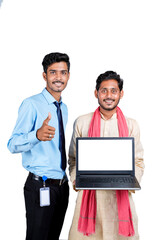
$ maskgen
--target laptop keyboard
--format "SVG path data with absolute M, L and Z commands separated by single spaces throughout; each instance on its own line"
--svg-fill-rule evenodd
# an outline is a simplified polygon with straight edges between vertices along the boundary
M 135 178 L 129 177 L 84 177 L 86 178 L 82 178 L 78 179 L 80 180 L 80 183 L 86 183 L 84 182 L 91 183 L 95 182 L 98 183 L 133 183 L 137 182 L 135 180 Z

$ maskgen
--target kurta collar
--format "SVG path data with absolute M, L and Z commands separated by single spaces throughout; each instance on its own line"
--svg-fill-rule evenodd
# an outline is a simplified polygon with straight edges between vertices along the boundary
M 105 119 L 104 115 L 100 112 L 101 116 L 101 117 L 104 121 L 113 120 L 117 118 L 117 114 L 115 112 L 110 119 Z

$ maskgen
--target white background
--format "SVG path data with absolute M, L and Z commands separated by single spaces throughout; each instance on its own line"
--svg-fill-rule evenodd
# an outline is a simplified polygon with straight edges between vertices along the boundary
M 0 10 L 0 75 L 1 83 L 0 106 L 0 165 L 1 169 L 0 174 L 0 206 L 1 224 L 0 239 L 8 240 L 12 239 L 21 240 L 25 238 L 25 212 L 23 194 L 23 187 L 27 174 L 21 165 L 21 154 L 12 155 L 6 148 L 7 142 L 11 134 L 17 118 L 18 109 L 22 100 L 27 97 L 40 92 L 46 86 L 42 76 L 42 68 L 41 63 L 44 56 L 48 53 L 56 51 L 65 52 L 70 56 L 71 64 L 71 77 L 67 87 L 63 94 L 63 101 L 68 105 L 69 113 L 69 118 L 66 135 L 67 149 L 69 145 L 72 132 L 72 126 L 74 121 L 79 115 L 94 111 L 98 105 L 93 93 L 97 76 L 107 70 L 113 70 L 118 72 L 124 80 L 124 97 L 121 101 L 120 106 L 124 114 L 137 120 L 141 130 L 141 139 L 145 152 L 145 173 L 141 185 L 143 189 L 135 194 L 134 198 L 139 219 L 139 229 L 141 240 L 152 239 L 159 239 L 159 216 L 160 212 L 159 177 L 160 157 L 159 150 L 160 116 L 159 112 L 160 80 L 159 68 L 160 62 L 160 40 L 159 29 L 160 17 L 158 0 L 103 0 L 76 0 L 61 0 L 57 1 L 51 0 L 3 0 Z M 61 239 L 67 239 L 68 233 L 72 219 L 76 198 L 76 194 L 71 188 L 69 205 L 61 235 Z

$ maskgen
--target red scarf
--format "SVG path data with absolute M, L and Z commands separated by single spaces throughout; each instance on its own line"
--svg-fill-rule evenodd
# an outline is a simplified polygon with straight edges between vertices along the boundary
M 82 232 L 83 234 L 88 236 L 95 233 L 96 215 L 97 206 L 96 205 L 96 191 L 94 190 L 84 190 L 83 193 L 82 199 L 79 219 L 78 226 L 78 231 Z M 135 234 L 132 219 L 132 215 L 130 207 L 129 199 L 128 194 L 128 190 L 116 190 L 117 202 L 118 209 L 119 227 L 119 234 L 128 237 L 128 236 L 132 236 Z M 100 113 L 99 106 L 94 113 L 92 118 L 91 121 L 88 133 L 88 137 L 100 137 L 101 116 Z M 128 137 L 128 128 L 125 117 L 119 107 L 117 107 L 117 118 L 119 134 L 119 137 Z

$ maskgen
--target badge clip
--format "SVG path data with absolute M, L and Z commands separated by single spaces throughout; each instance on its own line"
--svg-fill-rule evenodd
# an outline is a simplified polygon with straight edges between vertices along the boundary
M 45 182 L 47 179 L 47 177 L 45 176 L 42 177 L 43 182 L 43 186 L 45 189 L 46 185 Z

